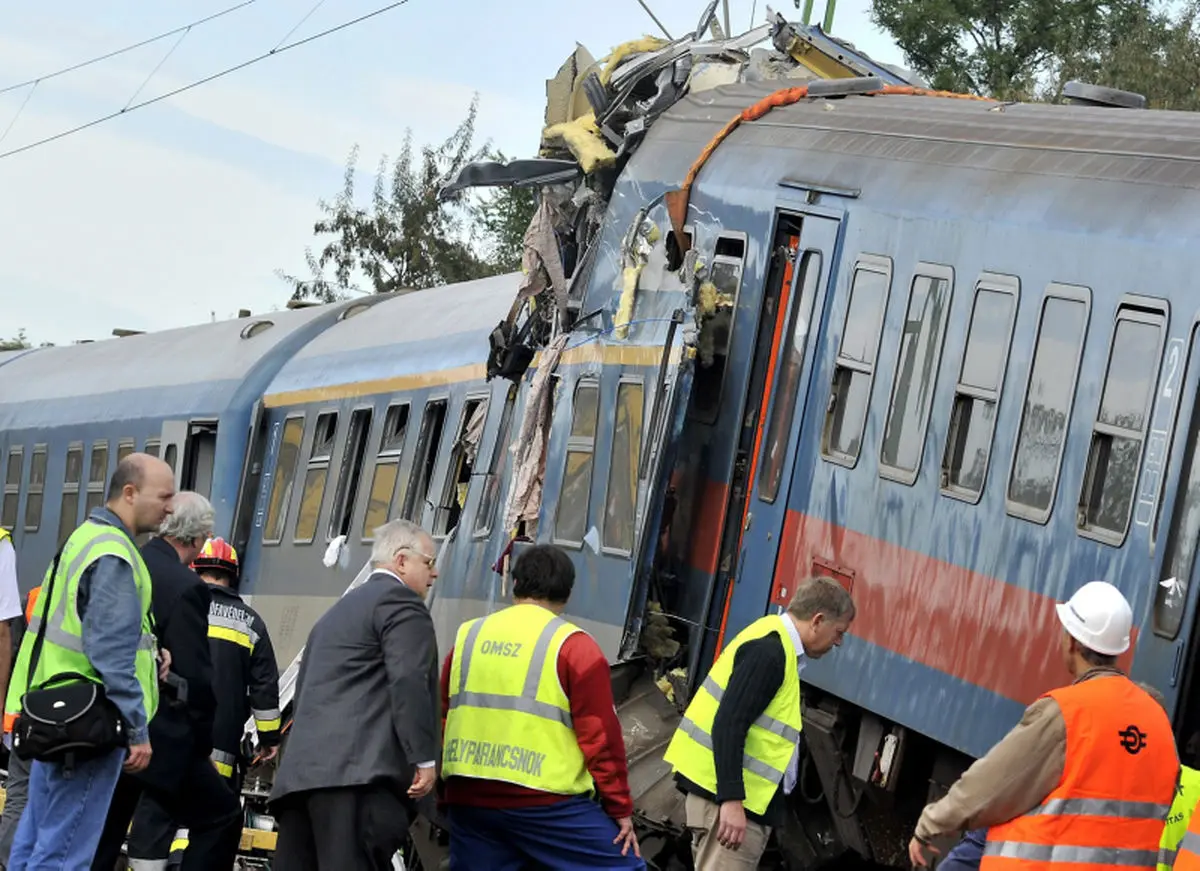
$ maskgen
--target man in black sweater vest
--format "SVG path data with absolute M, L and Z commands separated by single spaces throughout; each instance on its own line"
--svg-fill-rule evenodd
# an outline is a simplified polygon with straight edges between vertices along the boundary
M 833 579 L 821 577 L 803 581 L 784 614 L 769 614 L 746 627 L 726 646 L 695 694 L 664 758 L 674 766 L 677 785 L 687 794 L 686 817 L 693 836 L 693 854 L 697 871 L 757 868 L 772 828 L 783 823 L 786 796 L 796 785 L 799 759 L 802 752 L 799 674 L 807 659 L 818 659 L 840 644 L 856 612 L 850 594 Z

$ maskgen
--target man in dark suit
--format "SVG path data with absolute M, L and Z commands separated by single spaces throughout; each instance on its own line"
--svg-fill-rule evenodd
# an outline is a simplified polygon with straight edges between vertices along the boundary
M 171 652 L 171 673 L 162 688 L 160 707 L 149 726 L 151 744 L 155 749 L 150 765 L 138 775 L 121 774 L 92 866 L 95 871 L 113 870 L 140 798 L 149 794 L 190 832 L 190 846 L 183 861 L 182 871 L 232 869 L 241 838 L 241 803 L 209 760 L 216 703 L 213 687 L 211 654 L 207 634 L 211 594 L 207 586 L 188 566 L 212 534 L 213 508 L 206 498 L 193 492 L 181 492 L 174 497 L 173 510 L 157 536 L 140 549 L 152 580 L 152 610 L 160 646 Z M 166 859 L 153 856 L 153 845 L 141 845 L 132 837 L 129 850 L 132 871 L 164 867 Z
M 308 638 L 297 682 L 292 723 L 270 800 L 279 825 L 276 865 L 291 871 L 385 871 L 402 845 L 416 810 L 415 801 L 430 793 L 435 781 L 439 726 L 436 638 L 424 597 L 437 576 L 433 540 L 415 524 L 396 519 L 375 530 L 371 561 L 374 571 L 363 585 L 343 596 L 314 626 Z

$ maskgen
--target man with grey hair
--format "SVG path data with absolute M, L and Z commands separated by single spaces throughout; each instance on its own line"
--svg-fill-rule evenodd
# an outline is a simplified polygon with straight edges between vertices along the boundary
M 784 798 L 795 786 L 801 752 L 801 696 L 799 675 L 808 659 L 818 659 L 840 644 L 856 613 L 850 594 L 832 578 L 818 577 L 801 581 L 785 613 L 765 615 L 742 630 L 722 651 L 691 702 L 663 758 L 673 766 L 678 787 L 686 794 L 686 823 L 692 834 L 694 863 L 697 871 L 757 868 L 771 830 L 783 822 Z
M 175 495 L 171 513 L 140 551 L 151 576 L 155 632 L 162 647 L 171 651 L 171 670 L 162 685 L 160 709 L 150 723 L 150 737 L 156 752 L 146 770 L 135 776 L 123 775 L 118 782 L 92 866 L 99 871 L 115 868 L 123 842 L 140 803 L 152 801 L 189 830 L 190 843 L 182 865 L 183 871 L 232 868 L 240 841 L 241 803 L 211 763 L 212 735 L 216 706 L 208 632 L 209 588 L 189 567 L 213 532 L 214 510 L 207 498 L 186 490 Z M 136 871 L 166 867 L 165 857 L 145 825 L 134 825 L 129 837 L 130 868 Z
M 280 831 L 274 860 L 280 869 L 386 871 L 403 842 L 416 810 L 416 801 L 429 793 L 434 785 L 440 726 L 435 632 L 424 598 L 437 576 L 434 540 L 422 529 L 407 521 L 397 519 L 375 529 L 371 560 L 373 572 L 361 586 L 345 594 L 315 624 L 308 637 L 296 686 L 288 747 L 274 781 L 271 803 Z

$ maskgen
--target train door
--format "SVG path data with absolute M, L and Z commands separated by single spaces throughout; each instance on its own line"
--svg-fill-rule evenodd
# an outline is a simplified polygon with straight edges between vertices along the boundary
M 1200 385 L 1200 330 L 1193 330 L 1190 353 L 1183 339 L 1176 338 L 1168 341 L 1141 477 L 1141 494 L 1135 507 L 1135 523 L 1154 524 L 1154 536 L 1158 544 L 1149 630 L 1138 640 L 1132 676 L 1149 681 L 1167 697 L 1169 709 L 1174 710 L 1175 729 L 1182 761 L 1193 766 L 1200 762 L 1200 621 L 1196 621 L 1200 597 L 1200 560 L 1195 559 L 1200 538 L 1200 391 L 1195 386 L 1189 391 L 1180 391 L 1182 385 Z M 1164 473 L 1174 498 L 1165 496 L 1162 511 L 1155 516 L 1153 495 Z M 1166 465 L 1171 425 L 1177 403 L 1181 404 L 1170 464 Z
M 808 405 L 810 375 L 816 349 L 815 333 L 835 277 L 840 226 L 840 216 L 802 214 L 791 285 L 785 288 L 777 312 L 770 348 L 769 366 L 763 379 L 749 475 L 749 493 L 740 517 L 730 517 L 726 526 L 741 531 L 735 571 L 728 584 L 717 651 L 742 628 L 765 613 L 772 591 L 773 575 L 787 511 L 788 494 L 800 434 Z

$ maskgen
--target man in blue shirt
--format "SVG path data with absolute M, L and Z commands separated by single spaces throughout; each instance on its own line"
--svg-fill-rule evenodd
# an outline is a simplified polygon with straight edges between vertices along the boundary
M 82 644 L 84 653 L 125 722 L 130 746 L 96 758 L 77 762 L 67 777 L 61 764 L 34 761 L 31 771 L 28 802 L 19 824 L 8 867 L 12 871 L 60 868 L 89 868 L 108 812 L 110 800 L 122 769 L 133 774 L 146 768 L 152 757 L 143 692 L 137 678 L 135 661 L 141 638 L 142 609 L 131 564 L 116 556 L 102 556 L 86 569 L 78 584 L 76 605 L 82 626 Z M 134 550 L 133 537 L 156 530 L 171 510 L 174 493 L 174 473 L 165 462 L 146 454 L 132 454 L 120 461 L 110 481 L 106 506 L 92 510 L 89 519 L 124 533 Z M 28 632 L 23 643 L 33 644 L 34 634 Z

